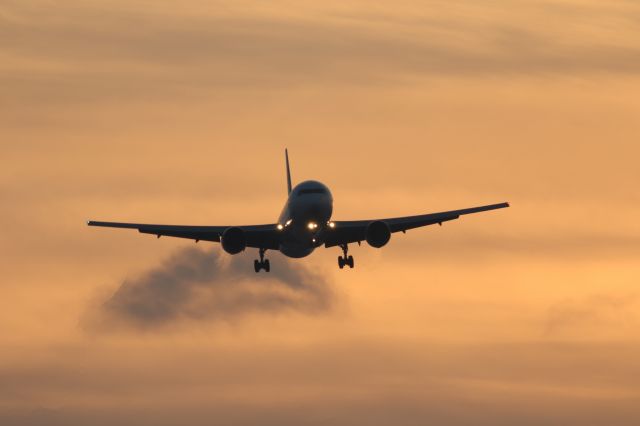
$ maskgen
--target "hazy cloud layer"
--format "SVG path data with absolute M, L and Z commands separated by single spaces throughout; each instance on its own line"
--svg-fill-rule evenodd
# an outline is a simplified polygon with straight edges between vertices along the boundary
M 385 341 L 357 338 L 339 342 L 333 341 L 307 346 L 288 344 L 275 347 L 260 341 L 241 352 L 232 346 L 204 344 L 189 353 L 173 350 L 169 341 L 157 352 L 143 345 L 121 357 L 117 347 L 70 347 L 58 354 L 49 353 L 27 369 L 13 365 L 0 367 L 0 391 L 12 405 L 9 409 L 0 408 L 0 420 L 7 424 L 96 424 L 196 424 L 276 425 L 317 424 L 352 425 L 361 422 L 377 425 L 420 425 L 430 421 L 451 426 L 487 424 L 510 425 L 515 424 L 536 425 L 543 424 L 636 425 L 640 415 L 633 405 L 640 395 L 635 378 L 639 368 L 637 343 L 555 343 L 543 342 L 456 344 L 390 339 Z M 38 407 L 32 403 L 48 397 L 57 402 Z
M 11 102 L 38 99 L 43 102 L 114 100 L 130 98 L 149 99 L 180 95 L 201 96 L 213 90 L 254 87 L 289 87 L 303 85 L 347 85 L 406 83 L 415 78 L 435 76 L 443 77 L 563 75 L 614 73 L 632 76 L 640 72 L 640 44 L 609 37 L 609 24 L 631 33 L 638 30 L 640 11 L 631 3 L 606 10 L 607 21 L 597 24 L 585 18 L 593 8 L 573 6 L 572 12 L 577 18 L 570 29 L 553 23 L 559 16 L 567 17 L 567 9 L 524 4 L 521 11 L 507 15 L 512 21 L 474 18 L 474 2 L 462 3 L 461 12 L 444 8 L 437 2 L 428 2 L 422 7 L 405 8 L 417 16 L 413 19 L 396 19 L 381 12 L 362 16 L 356 14 L 316 11 L 303 18 L 284 14 L 211 12 L 191 13 L 158 10 L 153 13 L 122 4 L 105 5 L 68 2 L 50 7 L 15 1 L 7 5 L 0 17 L 0 48 L 6 58 L 0 76 Z M 527 13 L 547 23 L 544 27 L 527 22 Z M 597 31 L 584 31 L 590 22 Z M 493 11 L 504 12 L 499 1 Z
M 114 326 L 125 326 L 144 329 L 152 329 L 175 324 L 183 320 L 232 321 L 254 313 L 275 314 L 289 312 L 299 312 L 307 314 L 317 314 L 329 311 L 333 307 L 334 297 L 328 277 L 311 271 L 301 263 L 294 263 L 279 255 L 275 261 L 271 258 L 272 268 L 270 273 L 255 274 L 252 261 L 248 256 L 225 257 L 219 249 L 203 250 L 196 248 L 186 248 L 178 251 L 160 265 L 150 269 L 137 278 L 125 281 L 106 302 L 88 317 L 90 326 L 106 328 Z

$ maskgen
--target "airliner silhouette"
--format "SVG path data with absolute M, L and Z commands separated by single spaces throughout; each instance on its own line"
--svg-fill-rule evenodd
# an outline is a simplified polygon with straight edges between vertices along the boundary
M 264 257 L 267 250 L 277 250 L 290 258 L 302 258 L 308 256 L 317 248 L 323 245 L 327 248 L 337 246 L 342 249 L 344 255 L 337 257 L 340 270 L 345 266 L 354 267 L 354 257 L 348 254 L 348 244 L 365 241 L 372 247 L 381 248 L 389 242 L 392 233 L 430 225 L 437 224 L 456 219 L 463 215 L 509 207 L 509 203 L 502 203 L 457 210 L 411 216 L 380 219 L 349 221 L 335 221 L 331 219 L 333 208 L 333 197 L 327 186 L 317 181 L 309 180 L 301 183 L 292 188 L 288 151 L 285 151 L 288 197 L 277 223 L 261 225 L 235 226 L 195 226 L 144 224 L 113 222 L 89 221 L 88 225 L 93 226 L 136 229 L 141 233 L 152 234 L 158 237 L 167 236 L 203 241 L 220 242 L 226 252 L 233 255 L 242 252 L 248 247 L 258 249 L 259 259 L 254 260 L 254 269 L 257 274 L 260 270 L 270 271 L 270 261 Z

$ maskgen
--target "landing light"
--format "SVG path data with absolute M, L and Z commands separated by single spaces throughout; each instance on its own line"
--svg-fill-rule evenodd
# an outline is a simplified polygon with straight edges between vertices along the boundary
M 291 224 L 292 220 L 293 219 L 290 219 L 286 221 L 285 226 L 289 226 Z
M 277 227 L 278 230 L 281 230 L 285 227 L 281 224 L 278 224 Z
M 328 226 L 331 228 L 335 228 L 335 223 L 333 222 L 328 222 Z
M 312 222 L 311 221 L 308 225 L 308 228 L 311 230 L 315 229 L 319 226 L 316 223 Z

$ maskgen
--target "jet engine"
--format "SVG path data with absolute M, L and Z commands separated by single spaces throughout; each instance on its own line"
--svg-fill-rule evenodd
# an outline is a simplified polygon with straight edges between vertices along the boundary
M 371 246 L 376 248 L 380 248 L 387 244 L 390 240 L 391 234 L 389 226 L 385 222 L 381 221 L 373 221 L 367 226 L 365 236 L 367 243 Z
M 226 229 L 223 233 L 221 237 L 221 243 L 222 247 L 227 253 L 232 254 L 237 254 L 246 249 L 246 239 L 244 231 L 240 228 L 236 227 L 231 227 Z

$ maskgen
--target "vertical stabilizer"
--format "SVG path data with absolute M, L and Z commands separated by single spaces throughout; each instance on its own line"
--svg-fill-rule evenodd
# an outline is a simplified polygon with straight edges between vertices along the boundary
M 286 168 L 287 178 L 288 194 L 290 194 L 292 189 L 291 177 L 290 170 L 288 154 L 288 150 L 286 149 L 285 148 L 285 152 Z

